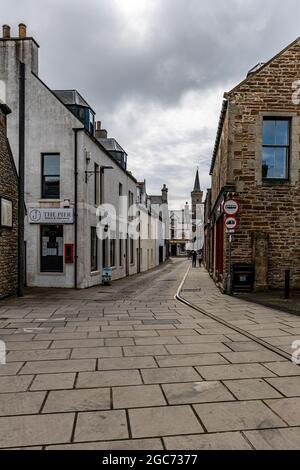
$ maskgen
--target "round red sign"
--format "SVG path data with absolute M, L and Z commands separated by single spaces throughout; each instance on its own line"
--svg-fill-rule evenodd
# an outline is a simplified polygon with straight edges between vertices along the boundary
M 233 216 L 237 214 L 239 211 L 239 205 L 236 200 L 231 199 L 229 200 L 227 200 L 224 204 L 224 210 L 225 214 L 229 216 Z
M 237 219 L 234 217 L 227 217 L 225 221 L 225 225 L 228 230 L 232 230 L 236 229 L 236 228 L 238 224 Z

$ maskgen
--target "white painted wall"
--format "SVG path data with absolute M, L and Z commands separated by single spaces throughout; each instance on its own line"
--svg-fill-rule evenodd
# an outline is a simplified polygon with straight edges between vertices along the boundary
M 16 163 L 18 163 L 18 94 L 19 78 L 18 61 L 23 60 L 26 65 L 26 149 L 25 199 L 27 207 L 62 207 L 64 199 L 69 199 L 74 208 L 74 128 L 82 128 L 82 124 L 31 71 L 37 72 L 37 47 L 32 40 L 19 41 L 11 40 L 0 43 L 0 79 L 5 82 L 7 91 L 6 100 L 13 113 L 8 117 L 8 134 Z M 128 191 L 132 192 L 136 201 L 136 181 L 127 173 L 85 132 L 78 132 L 78 286 L 84 288 L 101 283 L 102 259 L 102 241 L 98 242 L 99 271 L 91 274 L 90 245 L 90 228 L 98 223 L 94 201 L 94 175 L 85 182 L 85 170 L 93 170 L 95 164 L 112 166 L 113 170 L 106 170 L 104 175 L 104 202 L 110 203 L 119 208 L 119 183 L 123 184 L 123 194 L 128 196 Z M 44 274 L 40 272 L 40 225 L 30 225 L 26 218 L 25 223 L 25 236 L 27 247 L 27 281 L 29 286 L 56 287 L 74 287 L 74 264 L 65 265 L 63 274 Z M 61 163 L 60 200 L 49 200 L 41 199 L 41 153 L 59 153 Z M 119 240 L 116 239 L 116 265 L 113 270 L 113 280 L 126 276 L 125 248 L 127 240 L 123 240 L 123 267 L 120 266 L 119 253 Z M 128 275 L 137 273 L 137 242 L 134 242 L 134 262 L 130 264 L 130 244 L 128 241 Z M 64 225 L 64 243 L 74 243 L 74 225 Z M 86 165 L 86 152 L 90 152 L 91 159 L 88 169 Z

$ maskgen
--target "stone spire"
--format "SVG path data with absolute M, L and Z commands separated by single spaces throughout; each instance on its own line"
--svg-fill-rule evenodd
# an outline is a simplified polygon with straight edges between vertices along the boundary
M 199 175 L 199 170 L 197 169 L 195 180 L 194 188 L 193 192 L 201 192 L 200 182 Z
M 191 194 L 192 207 L 193 219 L 196 219 L 197 206 L 203 203 L 203 191 L 201 191 L 199 173 L 199 168 L 197 168 L 197 170 L 195 180 L 194 188 Z

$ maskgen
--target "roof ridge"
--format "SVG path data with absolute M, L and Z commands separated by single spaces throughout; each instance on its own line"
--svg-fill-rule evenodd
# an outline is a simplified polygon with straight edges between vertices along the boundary
M 224 93 L 224 97 L 226 98 L 231 94 L 236 91 L 239 87 L 246 83 L 263 70 L 268 66 L 275 60 L 282 55 L 293 46 L 298 42 L 300 41 L 300 36 L 298 36 L 298 37 L 283 49 L 266 62 L 264 63 L 261 62 L 263 65 L 257 70 L 253 72 L 244 79 L 228 92 Z

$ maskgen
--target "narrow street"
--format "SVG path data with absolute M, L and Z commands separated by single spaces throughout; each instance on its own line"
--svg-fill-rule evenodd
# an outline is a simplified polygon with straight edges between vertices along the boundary
M 203 269 L 188 270 L 189 262 L 184 259 L 176 259 L 150 272 L 113 283 L 111 287 L 99 286 L 88 290 L 30 289 L 24 299 L 11 298 L 0 304 L 0 339 L 6 343 L 8 364 L 0 366 L 0 448 L 77 449 L 154 449 L 297 449 L 300 439 L 300 369 L 289 360 L 293 341 L 300 339 L 300 320 L 296 317 L 225 296 L 219 292 Z M 185 281 L 178 295 L 199 308 L 201 312 L 174 299 L 185 276 Z

